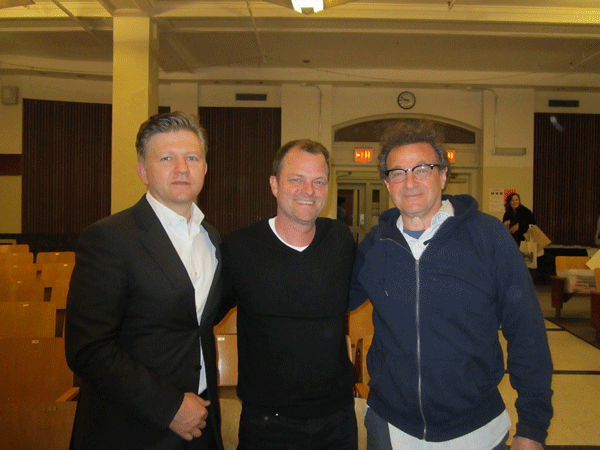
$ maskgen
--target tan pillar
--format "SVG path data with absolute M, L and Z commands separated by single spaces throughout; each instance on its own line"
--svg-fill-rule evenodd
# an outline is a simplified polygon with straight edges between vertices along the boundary
M 150 116 L 158 112 L 158 33 L 156 25 L 148 17 L 114 17 L 113 22 L 113 88 L 112 111 L 112 172 L 111 195 L 111 212 L 116 213 L 136 203 L 146 190 L 136 173 L 137 158 L 135 148 L 135 139 L 139 126 Z

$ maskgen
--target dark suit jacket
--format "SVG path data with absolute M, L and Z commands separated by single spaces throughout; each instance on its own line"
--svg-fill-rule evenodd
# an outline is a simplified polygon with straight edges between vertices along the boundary
M 71 445 L 75 449 L 172 449 L 187 448 L 187 442 L 167 428 L 182 402 L 185 391 L 197 393 L 200 372 L 199 343 L 201 339 L 211 403 L 208 426 L 212 426 L 220 444 L 220 417 L 217 392 L 216 353 L 213 329 L 214 321 L 221 295 L 221 263 L 218 232 L 211 226 L 203 222 L 216 249 L 218 264 L 200 325 L 196 317 L 194 289 L 187 272 L 163 227 L 144 196 L 136 205 L 90 226 L 81 234 L 68 297 L 65 334 L 66 355 L 69 366 L 82 380 Z

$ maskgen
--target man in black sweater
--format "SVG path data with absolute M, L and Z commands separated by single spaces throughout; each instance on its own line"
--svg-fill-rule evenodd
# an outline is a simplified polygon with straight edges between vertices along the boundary
M 225 309 L 238 305 L 238 344 L 239 368 L 238 395 L 242 401 L 238 450 L 327 449 L 352 450 L 357 448 L 357 428 L 352 395 L 354 374 L 345 343 L 344 316 L 348 303 L 348 292 L 356 245 L 348 227 L 335 219 L 317 218 L 326 204 L 329 174 L 329 154 L 322 144 L 308 140 L 287 142 L 276 154 L 270 184 L 277 201 L 277 215 L 230 234 L 224 241 L 222 251 L 224 265 Z

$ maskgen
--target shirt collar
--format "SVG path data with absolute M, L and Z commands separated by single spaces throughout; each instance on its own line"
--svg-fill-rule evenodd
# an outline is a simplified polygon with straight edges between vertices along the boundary
M 440 208 L 434 216 L 431 221 L 430 228 L 436 228 L 448 218 L 454 216 L 454 209 L 452 205 L 449 200 L 443 200 Z M 402 215 L 400 214 L 397 221 L 397 226 L 399 230 L 403 230 L 403 226 Z
M 186 218 L 178 214 L 153 197 L 149 191 L 147 191 L 146 196 L 147 200 L 156 214 L 159 220 L 166 230 L 168 227 L 177 228 L 183 224 L 187 225 L 187 229 L 190 236 L 194 236 L 199 233 L 201 224 L 205 216 L 196 204 L 192 203 L 191 208 L 191 216 L 189 223 L 187 222 Z

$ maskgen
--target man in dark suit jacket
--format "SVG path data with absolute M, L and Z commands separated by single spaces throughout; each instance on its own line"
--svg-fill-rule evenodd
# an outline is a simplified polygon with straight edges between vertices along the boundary
M 76 263 L 72 276 L 67 306 L 65 345 L 68 364 L 82 381 L 71 442 L 71 449 L 165 449 L 222 449 L 217 391 L 216 355 L 213 327 L 221 294 L 219 236 L 216 230 L 204 221 L 204 215 L 193 202 L 202 188 L 206 171 L 206 141 L 204 130 L 185 114 L 177 112 L 153 116 L 141 126 L 137 136 L 138 174 L 148 189 L 147 194 L 132 207 L 95 223 L 82 233 L 78 246 Z

